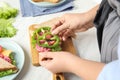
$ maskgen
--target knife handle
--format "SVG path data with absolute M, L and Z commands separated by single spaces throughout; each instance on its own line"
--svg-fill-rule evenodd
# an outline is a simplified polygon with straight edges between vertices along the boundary
M 53 74 L 53 80 L 65 80 L 63 73 L 56 73 L 58 74 Z

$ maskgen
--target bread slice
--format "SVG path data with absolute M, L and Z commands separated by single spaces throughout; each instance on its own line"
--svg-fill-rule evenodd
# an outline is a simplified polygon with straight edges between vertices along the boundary
M 1 58 L 0 59 L 0 71 L 3 71 L 7 70 L 12 69 L 12 70 L 17 72 L 18 68 L 10 63 Z
M 61 0 L 32 0 L 35 2 L 49 2 L 56 3 L 60 1 Z

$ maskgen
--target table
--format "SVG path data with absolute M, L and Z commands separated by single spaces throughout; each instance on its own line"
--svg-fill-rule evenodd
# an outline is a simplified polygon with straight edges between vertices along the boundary
M 74 3 L 75 6 L 73 10 L 69 11 L 67 11 L 51 14 L 42 16 L 34 17 L 22 17 L 21 14 L 21 10 L 18 16 L 16 17 L 16 21 L 13 25 L 18 29 L 17 35 L 12 38 L 9 38 L 19 44 L 23 49 L 25 54 L 25 63 L 23 68 L 21 72 L 16 78 L 15 80 L 52 80 L 52 73 L 45 69 L 46 68 L 40 67 L 36 67 L 31 64 L 31 60 L 29 38 L 28 27 L 32 24 L 37 23 L 41 23 L 48 20 L 61 15 L 65 13 L 71 12 L 69 13 L 76 12 L 74 13 L 80 12 L 84 12 L 90 9 L 95 6 L 98 2 L 95 0 L 75 0 Z M 79 33 L 76 34 L 78 35 L 75 41 L 74 39 L 73 42 L 78 54 L 81 58 L 83 58 L 91 60 L 100 61 L 100 57 L 97 43 L 96 34 L 96 29 L 94 28 L 91 29 L 85 32 Z M 19 0 L 0 0 L 0 1 L 4 1 L 9 3 L 10 5 L 19 9 L 20 11 L 20 7 Z M 66 80 L 80 80 L 80 78 L 72 74 L 66 73 L 65 74 Z

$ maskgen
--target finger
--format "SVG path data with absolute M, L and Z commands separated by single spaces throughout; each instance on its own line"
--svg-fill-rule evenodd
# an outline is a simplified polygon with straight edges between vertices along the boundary
M 75 39 L 76 37 L 75 31 L 73 30 L 71 30 L 70 34 L 69 32 L 70 36 L 71 37 Z
M 40 62 L 40 65 L 46 68 L 47 68 L 47 67 L 50 63 L 52 60 L 44 60 Z
M 52 31 L 56 28 L 64 23 L 64 19 L 63 18 L 59 18 L 56 23 L 52 26 L 51 31 Z
M 59 37 L 60 35 L 62 38 L 63 34 L 68 30 L 63 30 L 59 33 Z
M 89 29 L 85 27 L 83 28 L 82 28 L 78 30 L 75 31 L 77 32 L 83 32 Z
M 71 36 L 71 31 L 73 30 L 67 29 L 65 33 L 63 35 L 63 41 L 66 41 L 67 38 Z
M 52 31 L 52 34 L 57 34 L 64 30 L 68 28 L 68 25 L 65 23 L 63 24 Z
M 52 26 L 51 31 L 52 31 L 58 27 L 58 26 L 62 25 L 61 21 L 58 21 Z
M 64 35 L 63 37 L 64 33 L 68 30 L 62 30 L 59 34 L 61 42 L 62 41 L 64 41 L 63 39 Z
M 48 53 L 44 52 L 43 53 L 39 53 L 39 61 L 40 65 L 45 66 L 43 67 L 47 66 L 47 65 L 52 59 L 50 53 L 48 56 Z
M 43 53 L 39 53 L 39 56 L 41 59 L 46 58 L 52 58 L 54 56 L 53 53 L 54 52 L 41 52 Z

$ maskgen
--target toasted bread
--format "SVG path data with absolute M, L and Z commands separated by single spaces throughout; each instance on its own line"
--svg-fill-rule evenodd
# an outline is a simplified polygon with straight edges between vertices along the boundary
M 60 1 L 61 0 L 32 0 L 35 2 L 47 2 L 56 3 Z
M 8 70 L 11 69 L 15 71 L 16 70 L 18 70 L 18 68 L 10 63 L 1 58 L 0 59 L 0 71 Z

